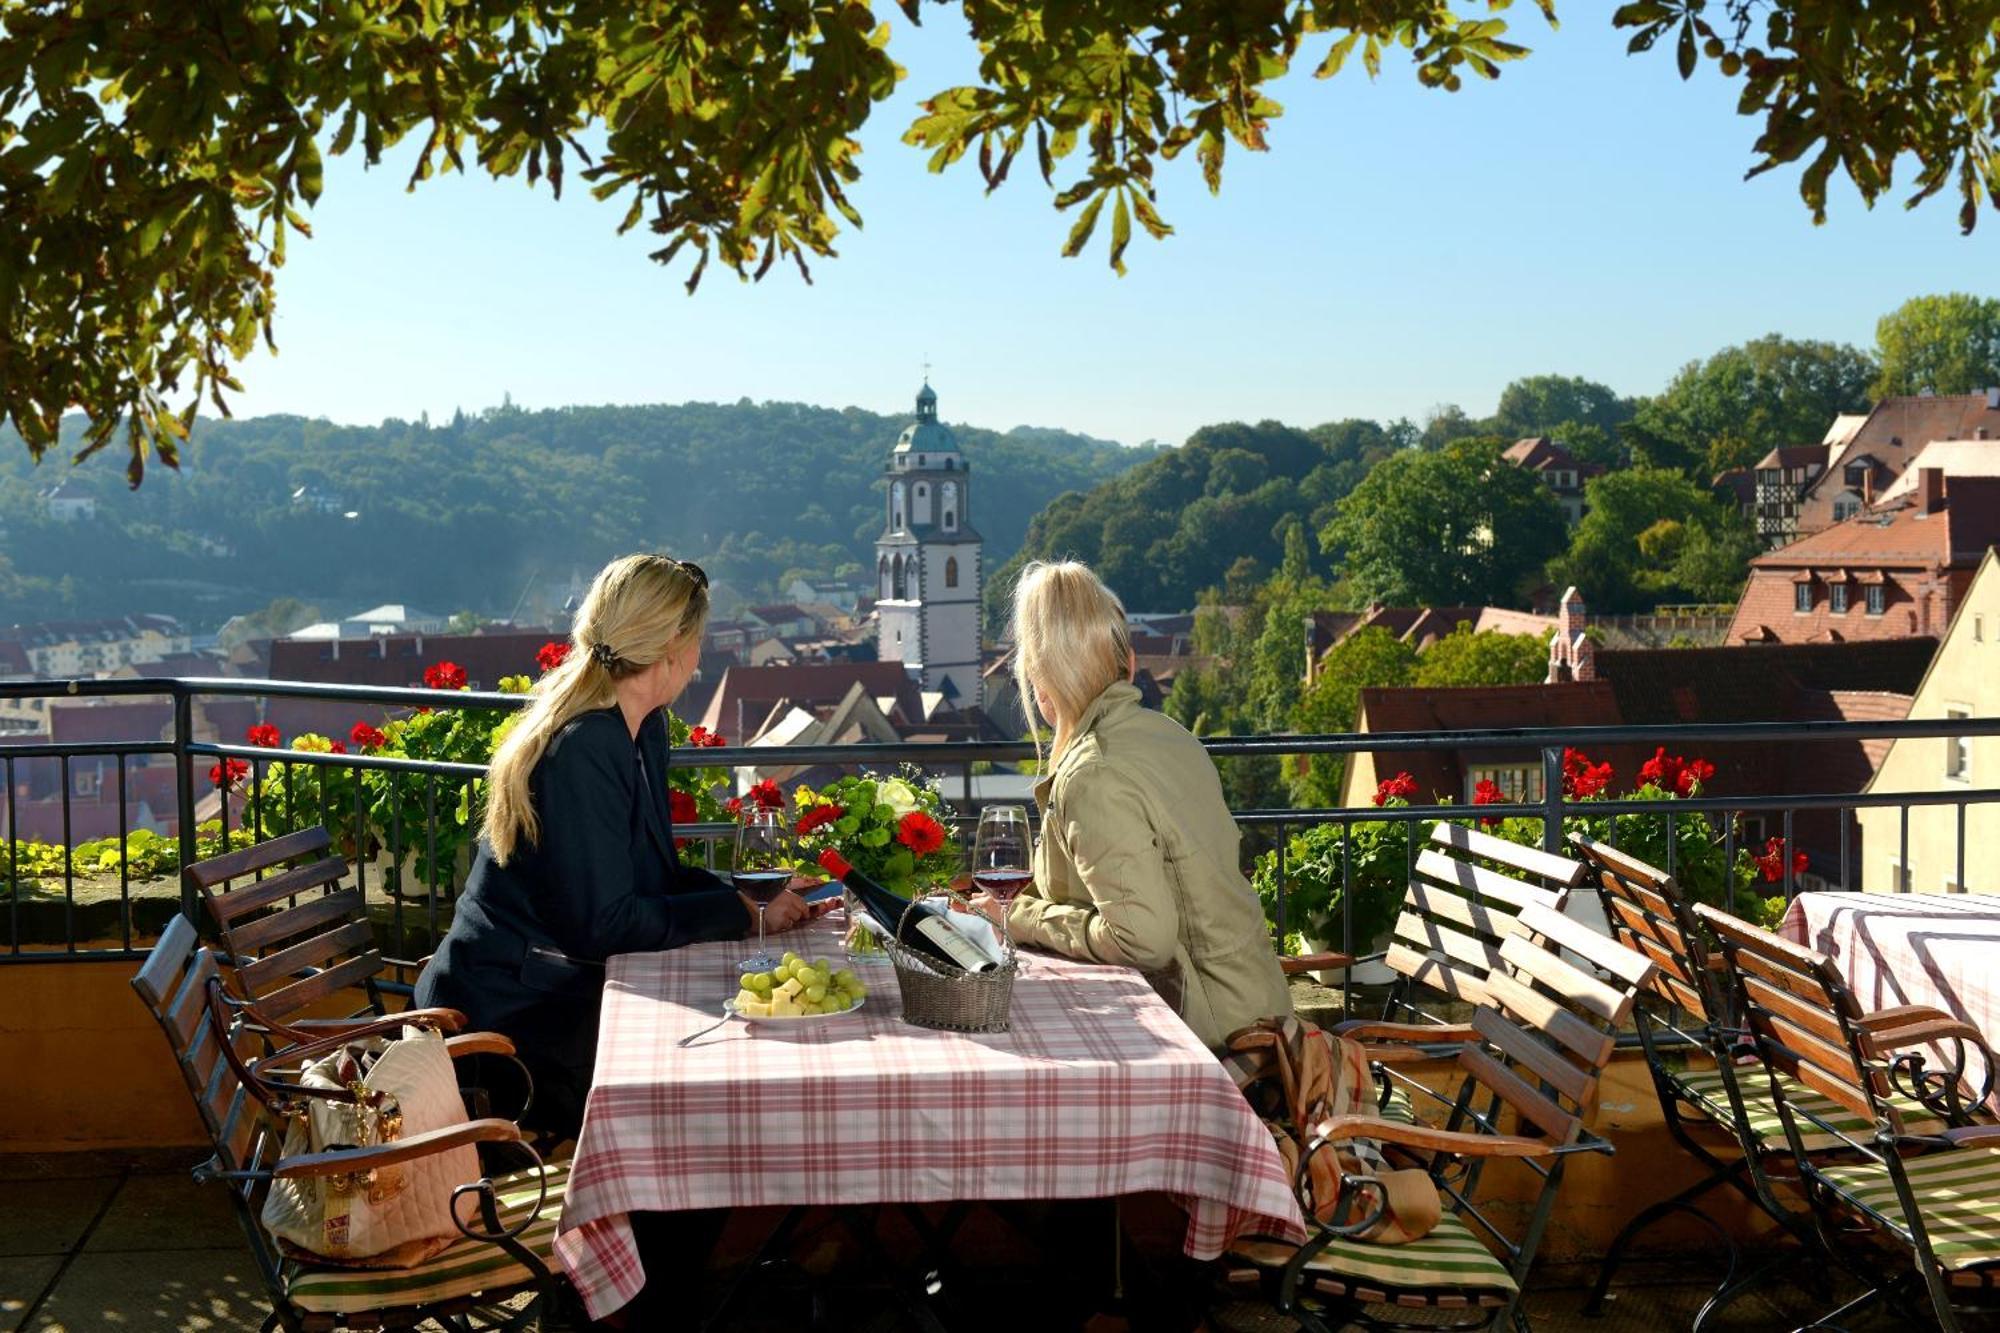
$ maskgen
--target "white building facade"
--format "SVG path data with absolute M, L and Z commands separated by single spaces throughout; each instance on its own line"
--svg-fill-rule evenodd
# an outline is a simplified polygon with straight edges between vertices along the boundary
M 877 545 L 878 657 L 904 663 L 924 691 L 935 691 L 954 707 L 983 706 L 981 665 L 982 539 L 969 521 L 969 468 L 951 431 L 937 420 L 937 394 L 925 383 L 916 400 L 916 419 L 901 433 L 888 464 L 887 522 Z

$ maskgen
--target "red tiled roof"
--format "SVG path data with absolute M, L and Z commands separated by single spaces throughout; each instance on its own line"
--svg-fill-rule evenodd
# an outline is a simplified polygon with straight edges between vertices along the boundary
M 1990 406 L 1992 394 L 1891 397 L 1878 403 L 1848 442 L 1832 456 L 1824 473 L 1808 487 L 1799 511 L 1800 531 L 1816 531 L 1831 524 L 1833 499 L 1846 489 L 1844 479 L 1845 463 L 1870 456 L 1879 464 L 1878 489 L 1901 474 L 1913 456 L 1932 440 L 1973 438 L 1982 427 L 1992 436 L 2000 436 L 2000 407 Z
M 32 667 L 26 654 L 24 646 L 20 641 L 12 639 L 0 640 L 0 675 L 23 676 L 32 674 Z
M 49 709 L 51 740 L 57 744 L 69 745 L 108 742 L 156 741 L 163 738 L 173 725 L 173 707 L 171 701 L 148 701 L 84 704 L 52 704 Z
M 1737 645 L 1687 649 L 1602 650 L 1595 655 L 1596 672 L 1615 691 L 1621 720 L 1632 725 L 1766 721 L 1794 717 L 1796 700 L 1811 692 L 1881 692 L 1902 696 L 1913 695 L 1937 650 L 1936 639 L 1906 637 L 1866 642 L 1798 643 L 1767 646 Z
M 536 654 L 542 645 L 563 635 L 540 629 L 491 634 L 451 635 L 390 635 L 334 640 L 276 640 L 271 644 L 270 678 L 387 687 L 421 686 L 424 668 L 446 659 L 464 667 L 477 688 L 493 690 L 503 675 L 538 675 Z
M 735 739 L 745 727 L 764 717 L 778 700 L 788 699 L 797 704 L 838 703 L 855 683 L 860 682 L 872 697 L 894 696 L 908 719 L 922 716 L 917 687 L 902 663 L 877 661 L 813 663 L 754 667 L 732 666 L 724 673 L 702 717 L 702 725 Z
M 1943 508 L 1936 514 L 1923 513 L 1913 498 L 1865 512 L 1753 559 L 1752 568 L 1816 568 L 1826 566 L 1927 566 L 1958 563 L 1975 565 L 1987 548 L 2000 540 L 2000 478 L 1963 476 L 1946 480 Z
M 1575 470 L 1581 478 L 1598 475 L 1603 470 L 1601 466 L 1583 462 L 1570 453 L 1565 447 L 1550 437 L 1539 436 L 1520 439 L 1502 453 L 1503 458 L 1510 463 L 1538 472 L 1554 468 Z
M 1390 687 L 1361 689 L 1356 724 L 1369 732 L 1430 732 L 1502 727 L 1543 728 L 1618 724 L 1621 720 L 1614 691 L 1605 681 L 1529 685 L 1443 688 Z M 1417 781 L 1420 794 L 1464 799 L 1466 765 L 1471 762 L 1540 764 L 1539 753 L 1528 748 L 1509 751 L 1431 751 L 1376 754 L 1376 770 L 1383 777 L 1405 770 Z M 1617 761 L 1628 756 L 1595 756 Z

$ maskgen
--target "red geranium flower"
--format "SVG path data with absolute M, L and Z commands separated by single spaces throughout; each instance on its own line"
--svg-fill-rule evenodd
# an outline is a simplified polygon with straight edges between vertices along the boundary
M 1380 782 L 1372 802 L 1378 807 L 1383 805 L 1392 798 L 1411 800 L 1417 795 L 1417 783 L 1408 772 L 1398 772 L 1397 774 Z
M 692 795 L 682 790 L 670 789 L 668 794 L 671 822 L 678 824 L 691 824 L 699 821 L 699 813 L 697 803 Z M 688 838 L 675 838 L 675 846 L 677 850 L 685 846 Z
M 1506 803 L 1505 795 L 1493 779 L 1481 779 L 1474 788 L 1471 802 L 1474 806 Z M 1490 827 L 1501 823 L 1499 817 L 1483 817 L 1480 822 L 1484 826 Z
M 1614 778 L 1612 765 L 1608 762 L 1594 764 L 1583 752 L 1565 747 L 1562 760 L 1564 796 L 1573 799 L 1585 799 L 1599 794 L 1609 787 Z
M 221 788 L 233 784 L 250 774 L 250 766 L 247 761 L 235 758 L 227 758 L 212 767 L 209 773 L 209 779 L 214 787 Z
M 705 727 L 697 725 L 691 728 L 689 736 L 689 746 L 699 748 L 723 747 L 727 742 L 720 733 L 708 731 Z
M 329 748 L 328 753 L 334 754 L 345 755 L 349 752 L 346 747 L 342 742 L 336 740 L 329 741 Z
M 1776 883 L 1785 879 L 1784 841 L 1783 837 L 1772 837 L 1767 842 L 1764 854 L 1753 859 L 1766 883 Z M 1808 858 L 1804 852 L 1797 852 L 1792 856 L 1791 871 L 1794 878 L 1804 874 L 1808 865 Z
M 1662 746 L 1656 748 L 1655 755 L 1640 767 L 1638 774 L 1641 785 L 1652 785 L 1661 791 L 1684 797 L 1697 794 L 1698 788 L 1714 775 L 1714 764 L 1699 758 L 1689 760 L 1679 756 L 1668 755 Z
M 837 849 L 829 848 L 819 854 L 818 864 L 836 879 L 843 879 L 852 870 L 852 866 Z
M 743 810 L 743 798 L 731 796 L 724 803 L 724 809 L 733 817 L 740 818 Z
M 544 673 L 552 671 L 561 666 L 570 654 L 573 645 L 565 641 L 549 641 L 537 650 L 536 659 L 540 668 Z
M 246 736 L 249 744 L 262 748 L 282 748 L 282 738 L 279 729 L 271 724 L 256 724 L 247 729 Z
M 907 847 L 917 856 L 927 855 L 940 849 L 945 841 L 945 831 L 942 825 L 930 815 L 920 810 L 913 810 L 902 817 L 897 826 L 897 840 Z
M 835 823 L 847 814 L 845 809 L 836 805 L 820 805 L 810 809 L 799 817 L 796 832 L 802 836 L 810 834 Z
M 468 679 L 466 669 L 446 659 L 426 668 L 423 674 L 423 681 L 426 687 L 441 690 L 460 690 L 466 687 Z
M 350 733 L 350 739 L 354 744 L 365 752 L 379 748 L 386 743 L 386 737 L 383 732 L 364 721 L 359 721 L 352 726 Z
M 775 780 L 767 778 L 753 785 L 746 796 L 759 808 L 772 811 L 782 810 L 785 806 L 785 799 Z

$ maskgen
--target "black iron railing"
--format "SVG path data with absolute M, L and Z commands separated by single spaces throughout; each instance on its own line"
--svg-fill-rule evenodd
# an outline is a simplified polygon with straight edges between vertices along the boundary
M 330 828 L 352 861 L 358 885 L 381 916 L 384 954 L 403 961 L 422 955 L 445 927 L 463 875 L 469 833 L 463 821 L 484 764 L 391 756 L 279 750 L 195 735 L 197 703 L 213 699 L 313 700 L 378 710 L 519 709 L 528 699 L 518 694 L 342 686 L 283 681 L 193 678 L 0 683 L 0 699 L 166 699 L 172 721 L 158 739 L 0 744 L 6 786 L 4 912 L 0 917 L 0 963 L 135 958 L 172 911 L 199 917 L 194 891 L 174 871 L 209 854 L 315 822 Z M 2000 789 L 1943 780 L 1922 791 L 1704 795 L 1673 800 L 1570 800 L 1562 790 L 1565 752 L 1661 746 L 1684 753 L 1705 745 L 1768 746 L 2000 735 L 2000 717 L 1927 721 L 1762 723 L 1209 738 L 1203 742 L 1216 763 L 1372 753 L 1381 772 L 1394 772 L 1398 756 L 1440 753 L 1538 757 L 1541 799 L 1468 808 L 1465 804 L 1239 809 L 1236 821 L 1270 858 L 1277 888 L 1270 915 L 1280 936 L 1303 925 L 1290 911 L 1287 857 L 1291 834 L 1324 825 L 1340 829 L 1341 870 L 1338 921 L 1317 923 L 1326 945 L 1353 954 L 1371 942 L 1356 938 L 1355 888 L 1348 855 L 1358 830 L 1387 826 L 1403 833 L 1406 878 L 1430 825 L 1439 820 L 1538 820 L 1528 835 L 1553 851 L 1576 821 L 1631 816 L 1664 824 L 1666 869 L 1672 871 L 1686 820 L 1701 820 L 1719 842 L 1732 904 L 1743 820 L 1775 821 L 1783 872 L 1769 890 L 1789 898 L 1800 887 L 1792 858 L 1796 820 L 1823 814 L 1834 819 L 1836 852 L 1814 870 L 1814 882 L 1840 887 L 1898 888 L 1909 885 L 1865 883 L 1855 857 L 1859 811 L 1898 810 L 1900 866 L 1910 865 L 1911 811 L 1945 806 L 1955 812 L 1955 885 L 1967 886 L 1967 809 L 2000 803 Z M 931 776 L 965 821 L 974 818 L 976 769 L 1035 759 L 1031 743 L 945 743 L 713 748 L 673 753 L 676 767 L 889 769 L 912 763 Z M 109 764 L 118 856 L 78 865 L 74 770 Z M 174 767 L 172 836 L 147 838 L 154 864 L 128 854 L 139 823 L 132 785 L 136 771 L 165 761 Z M 22 776 L 35 763 L 53 764 L 61 821 L 24 837 L 20 815 L 29 803 L 50 815 Z M 249 768 L 238 792 L 218 796 L 215 817 L 203 824 L 198 811 L 217 788 L 207 774 L 234 759 Z M 675 829 L 713 851 L 734 825 L 702 824 Z M 59 841 L 56 867 L 23 860 L 40 843 L 43 857 Z M 91 805 L 101 813 L 107 802 L 100 782 Z M 386 775 L 365 793 L 362 773 Z

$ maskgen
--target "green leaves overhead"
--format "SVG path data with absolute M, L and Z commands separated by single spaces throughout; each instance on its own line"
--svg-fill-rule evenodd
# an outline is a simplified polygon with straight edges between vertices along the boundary
M 153 451 L 170 464 L 199 400 L 227 413 L 235 362 L 272 335 L 276 273 L 324 187 L 324 158 L 357 151 L 371 165 L 398 143 L 416 143 L 409 184 L 475 168 L 561 192 L 575 174 L 617 211 L 619 231 L 648 227 L 661 264 L 682 263 L 692 291 L 715 261 L 753 281 L 787 260 L 809 281 L 811 260 L 833 256 L 841 225 L 858 227 L 859 129 L 906 75 L 889 54 L 891 17 L 961 22 L 981 55 L 977 82 L 932 94 L 904 136 L 941 172 L 972 156 L 989 190 L 1001 187 L 1024 152 L 1069 223 L 1060 250 L 1075 256 L 1095 241 L 1122 273 L 1136 228 L 1162 239 L 1173 231 L 1158 205 L 1157 168 L 1190 150 L 1212 192 L 1232 147 L 1263 151 L 1282 108 L 1268 90 L 1303 58 L 1322 79 L 1358 63 L 1374 79 L 1390 55 L 1424 86 L 1452 92 L 1528 54 L 1509 34 L 1510 0 L 1004 0 L 782 0 L 758 4 L 663 0 L 216 0 L 198 5 L 116 0 L 17 0 L 0 11 L 0 413 L 38 456 L 55 445 L 61 414 L 80 407 L 91 420 L 83 455 L 105 448 L 125 424 L 134 486 Z M 2000 202 L 1992 93 L 2000 68 L 1994 5 L 1905 0 L 1644 0 L 1616 11 L 1638 52 L 1669 35 L 1684 76 L 1705 58 L 1742 85 L 1741 111 L 1764 118 L 1755 171 L 1802 162 L 1801 193 L 1817 218 L 1836 168 L 1873 201 L 1906 153 L 1917 166 L 1911 203 L 1955 186 L 1970 230 L 1982 193 Z

